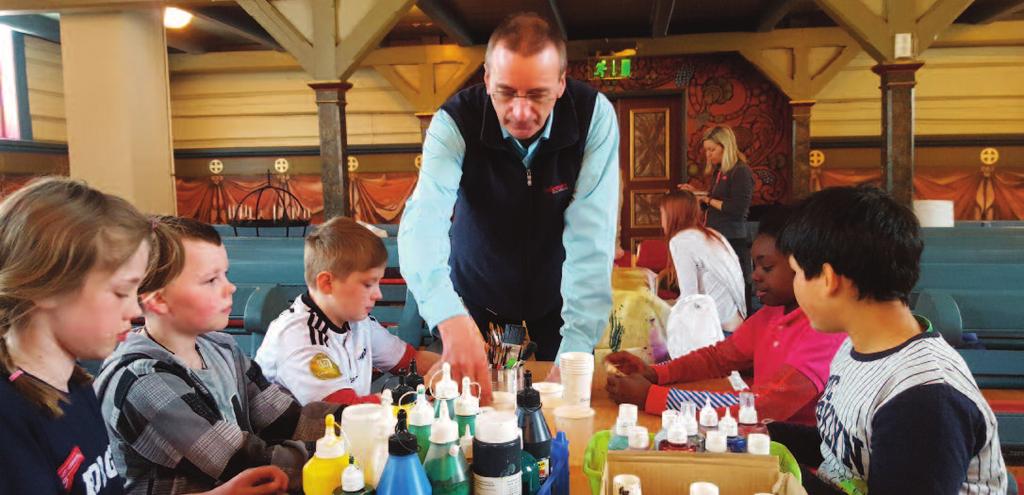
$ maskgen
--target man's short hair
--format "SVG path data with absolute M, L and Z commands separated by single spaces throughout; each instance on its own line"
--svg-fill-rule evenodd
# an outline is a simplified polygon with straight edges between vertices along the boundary
M 566 42 L 558 30 L 554 29 L 550 23 L 536 13 L 528 12 L 511 14 L 492 33 L 486 48 L 485 63 L 490 60 L 493 49 L 500 44 L 509 50 L 523 56 L 531 56 L 550 46 L 554 46 L 559 55 L 561 74 L 566 71 L 567 65 Z
M 346 217 L 335 217 L 316 227 L 305 239 L 304 258 L 304 277 L 308 286 L 315 287 L 317 273 L 328 272 L 336 277 L 345 278 L 351 273 L 385 266 L 388 258 L 387 251 L 381 239 L 365 227 Z
M 783 252 L 791 254 L 808 279 L 818 277 L 825 263 L 829 263 L 838 274 L 850 279 L 859 291 L 859 298 L 880 301 L 902 300 L 906 304 L 920 274 L 920 259 L 923 247 L 918 220 L 910 209 L 898 203 L 884 192 L 874 187 L 837 187 L 823 190 L 808 197 L 797 205 L 780 235 L 778 245 Z

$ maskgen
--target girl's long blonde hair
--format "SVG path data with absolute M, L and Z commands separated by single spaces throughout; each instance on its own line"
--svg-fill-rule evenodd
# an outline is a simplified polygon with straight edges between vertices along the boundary
M 695 195 L 688 191 L 674 191 L 665 194 L 661 199 L 660 210 L 663 217 L 664 232 L 666 245 L 670 243 L 672 238 L 680 232 L 691 229 L 695 229 L 701 232 L 709 239 L 721 242 L 714 232 L 703 224 L 703 213 Z M 668 264 L 658 277 L 665 281 L 666 286 L 673 287 L 678 285 L 678 276 L 670 249 L 668 255 Z
M 711 141 L 723 147 L 723 151 L 722 162 L 720 168 L 722 174 L 726 174 L 734 168 L 737 163 L 741 161 L 746 162 L 746 157 L 738 148 L 736 138 L 732 129 L 728 126 L 724 125 L 720 125 L 711 128 L 704 133 L 703 141 Z M 706 173 L 710 173 L 713 165 L 709 163 L 706 166 Z
M 148 240 L 153 230 L 149 220 L 125 200 L 93 189 L 81 182 L 65 178 L 45 178 L 36 181 L 9 196 L 0 203 L 0 373 L 8 376 L 18 371 L 6 341 L 11 331 L 25 324 L 39 300 L 80 290 L 90 269 L 114 271 L 130 258 L 141 243 Z M 61 415 L 60 402 L 65 395 L 40 380 L 25 376 L 11 383 L 19 393 L 56 417 Z M 84 383 L 91 379 L 87 372 L 76 366 L 71 378 L 73 384 Z

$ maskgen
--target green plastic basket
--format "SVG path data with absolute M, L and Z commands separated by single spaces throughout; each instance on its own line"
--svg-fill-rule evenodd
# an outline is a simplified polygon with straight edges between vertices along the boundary
M 584 453 L 583 464 L 582 468 L 588 480 L 592 495 L 600 494 L 605 463 L 611 434 L 610 430 L 603 430 L 595 433 L 591 438 Z M 780 472 L 793 474 L 798 481 L 802 481 L 800 469 L 795 458 L 786 446 L 773 441 L 770 445 L 770 454 L 778 457 Z

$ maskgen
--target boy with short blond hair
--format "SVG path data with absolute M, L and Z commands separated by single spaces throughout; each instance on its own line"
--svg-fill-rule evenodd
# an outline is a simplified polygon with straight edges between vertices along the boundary
M 306 237 L 304 254 L 305 278 L 308 290 L 270 324 L 265 338 L 255 357 L 269 379 L 287 388 L 303 403 L 319 400 L 347 404 L 378 400 L 370 394 L 373 369 L 396 372 L 407 368 L 415 357 L 421 369 L 428 369 L 439 359 L 436 354 L 416 349 L 390 333 L 370 314 L 376 302 L 381 299 L 380 282 L 386 272 L 387 252 L 383 242 L 368 229 L 348 218 L 336 217 L 319 226 Z

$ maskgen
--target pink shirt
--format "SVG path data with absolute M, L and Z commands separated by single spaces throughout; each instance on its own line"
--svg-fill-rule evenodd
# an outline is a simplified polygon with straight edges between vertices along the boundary
M 815 385 L 819 393 L 823 390 L 829 375 L 829 366 L 836 351 L 846 337 L 844 333 L 827 334 L 814 330 L 800 307 L 786 315 L 783 306 L 764 306 L 747 321 L 729 338 L 741 353 L 754 356 L 754 386 L 762 385 L 758 382 L 770 380 L 784 364 L 799 371 Z

